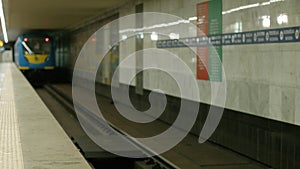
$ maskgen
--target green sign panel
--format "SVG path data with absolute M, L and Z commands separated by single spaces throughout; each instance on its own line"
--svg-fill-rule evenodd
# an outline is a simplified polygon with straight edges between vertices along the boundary
M 210 0 L 208 5 L 209 11 L 208 9 L 209 14 L 208 21 L 209 25 L 208 34 L 211 35 L 215 35 L 222 34 L 222 0 Z M 209 49 L 208 66 L 209 76 L 209 80 L 212 81 L 222 81 L 222 46 L 210 46 Z

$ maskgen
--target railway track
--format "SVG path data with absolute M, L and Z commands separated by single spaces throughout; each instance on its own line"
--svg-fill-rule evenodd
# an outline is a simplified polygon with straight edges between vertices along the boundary
M 51 111 L 73 141 L 75 145 L 77 145 L 86 159 L 92 163 L 95 168 L 124 169 L 172 169 L 176 168 L 189 169 L 253 169 L 267 169 L 268 167 L 237 153 L 215 144 L 209 141 L 203 144 L 199 144 L 198 137 L 192 134 L 188 134 L 181 142 L 172 149 L 160 155 L 149 158 L 138 159 L 136 158 L 122 158 L 119 156 L 109 153 L 98 146 L 89 138 L 80 125 L 72 103 L 72 89 L 70 84 L 54 84 L 50 85 L 46 85 L 41 89 L 36 89 Z M 168 128 L 169 124 L 159 120 L 147 125 L 139 125 L 128 122 L 114 107 L 110 98 L 102 93 L 106 91 L 101 91 L 101 93 L 96 94 L 98 104 L 105 118 L 113 129 L 120 135 L 128 135 L 140 138 L 147 137 L 160 133 Z M 85 107 L 76 105 L 77 110 L 78 108 L 85 114 L 84 119 L 88 123 L 100 125 L 96 127 L 98 133 L 114 133 L 107 128 L 98 121 L 92 121 L 98 118 L 93 117 L 94 113 L 87 113 L 90 111 Z M 124 142 L 127 142 L 134 146 L 139 148 L 141 152 L 133 152 L 136 153 L 141 153 L 151 155 L 152 151 L 130 137 L 125 137 Z M 64 111 L 55 109 L 60 106 Z M 57 102 L 58 105 L 55 105 L 50 102 Z M 96 126 L 91 126 L 93 130 Z M 49 95 L 45 97 L 42 95 Z
M 78 147 L 84 156 L 84 157 L 88 159 L 95 168 L 103 168 L 103 162 L 108 161 L 111 163 L 106 165 L 109 168 L 119 168 L 119 166 L 110 166 L 110 164 L 116 164 L 114 160 L 121 164 L 122 168 L 127 168 L 123 166 L 125 165 L 129 168 L 136 169 L 178 169 L 179 167 L 173 164 L 162 156 L 155 156 L 147 158 L 141 159 L 122 158 L 115 155 L 107 152 L 91 141 L 80 126 L 74 109 L 72 100 L 72 96 L 66 94 L 57 89 L 51 85 L 44 85 L 44 87 L 40 89 L 37 89 L 37 91 L 45 102 L 47 106 L 50 98 L 45 95 L 47 95 L 52 97 L 55 101 L 59 103 L 64 110 L 63 112 L 66 113 L 68 118 L 62 117 L 61 113 L 56 113 L 63 110 L 55 110 L 54 106 L 49 103 L 47 107 L 51 106 L 50 110 L 53 112 L 54 110 L 54 116 L 58 119 L 65 119 L 63 120 L 58 120 L 72 140 L 74 144 Z M 145 155 L 150 156 L 154 153 L 151 150 L 145 147 L 135 140 L 125 137 L 129 139 L 123 140 L 137 147 L 142 151 L 138 152 L 139 153 L 147 154 Z M 96 129 L 103 130 L 98 132 L 110 133 L 109 132 L 113 133 L 110 128 L 106 128 L 104 125 Z M 113 129 L 123 135 L 126 135 L 127 133 L 110 123 L 110 125 Z M 94 117 L 84 117 L 87 122 L 91 121 L 95 119 Z M 65 122 L 70 123 L 71 120 L 75 128 L 66 125 Z M 88 111 L 85 107 L 80 107 L 81 111 Z

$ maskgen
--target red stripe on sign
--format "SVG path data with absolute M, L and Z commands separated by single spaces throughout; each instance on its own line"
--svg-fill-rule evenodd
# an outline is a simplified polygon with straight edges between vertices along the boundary
M 208 20 L 209 15 L 208 12 L 209 2 L 205 2 L 197 4 L 197 36 L 207 36 L 209 27 Z M 208 47 L 197 47 L 197 67 L 196 65 L 197 73 L 197 79 L 202 80 L 209 80 L 208 69 Z

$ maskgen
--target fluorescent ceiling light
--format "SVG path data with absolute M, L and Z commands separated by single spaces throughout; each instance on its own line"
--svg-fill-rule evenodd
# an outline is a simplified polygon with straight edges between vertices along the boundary
M 189 17 L 188 20 L 191 21 L 197 20 L 197 17 L 195 16 L 193 17 Z
M 235 8 L 225 11 L 222 12 L 223 15 L 233 13 L 231 12 L 236 12 L 238 11 L 252 8 L 257 7 L 263 6 L 270 5 L 273 3 L 279 2 L 283 2 L 286 0 L 270 0 L 270 1 L 259 3 L 252 4 L 236 7 L 238 8 Z
M 225 15 L 223 14 L 228 14 L 234 12 L 246 9 L 257 7 L 259 6 L 259 3 L 254 3 L 256 4 L 253 4 L 242 6 L 228 10 L 229 11 L 223 11 L 222 14 Z
M 3 4 L 2 0 L 0 0 L 0 15 L 2 30 L 4 38 L 4 42 L 7 43 L 8 43 L 8 37 L 7 32 L 5 19 L 4 14 Z
M 188 20 L 183 19 L 181 20 L 175 21 L 173 22 L 158 24 L 146 27 L 140 28 L 135 28 L 137 29 L 133 28 L 130 29 L 120 30 L 119 33 L 123 34 L 121 33 L 132 32 L 142 32 L 146 30 L 149 30 L 158 28 L 162 28 L 166 27 L 173 26 L 180 24 L 184 24 L 189 23 L 191 22 Z

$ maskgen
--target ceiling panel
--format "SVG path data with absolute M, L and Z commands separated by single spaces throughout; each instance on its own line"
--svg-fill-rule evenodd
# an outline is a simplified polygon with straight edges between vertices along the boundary
M 78 0 L 3 0 L 7 28 L 9 33 L 9 39 L 14 40 L 17 35 L 21 33 L 25 30 L 48 29 L 60 29 L 69 28 L 73 25 L 77 25 L 86 20 L 90 18 L 100 14 L 105 11 L 119 6 L 126 2 L 123 0 L 84 0 L 86 1 Z M 0 34 L 2 35 L 2 29 Z

